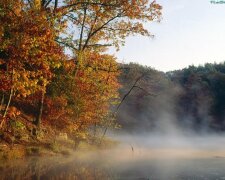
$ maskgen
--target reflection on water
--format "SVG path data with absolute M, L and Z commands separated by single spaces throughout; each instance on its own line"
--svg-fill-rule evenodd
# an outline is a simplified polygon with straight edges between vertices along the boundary
M 173 142 L 171 146 L 162 147 L 155 144 L 150 144 L 142 146 L 136 142 L 132 144 L 128 143 L 124 144 L 117 148 L 112 150 L 104 150 L 93 152 L 77 152 L 71 157 L 66 157 L 32 158 L 21 161 L 16 161 L 5 164 L 1 164 L 0 169 L 0 179 L 64 179 L 94 180 L 109 179 L 129 180 L 142 179 L 142 180 L 149 179 L 173 179 L 225 179 L 225 149 L 220 145 L 224 140 L 219 141 L 220 146 L 213 145 L 214 148 L 207 148 L 206 144 L 201 140 L 197 139 L 198 146 L 190 146 L 190 144 L 175 146 Z M 152 138 L 150 142 L 154 142 Z
M 51 158 L 46 159 L 40 158 L 31 158 L 33 159 L 26 160 L 22 162 L 20 161 L 14 162 L 13 164 L 2 167 L 0 171 L 0 179 L 6 179 L 4 180 L 13 179 L 32 179 L 36 180 L 41 179 L 77 179 L 84 179 L 84 180 L 88 179 L 92 180 L 93 179 L 110 179 L 111 176 L 107 170 L 97 166 L 97 164 L 84 162 L 81 162 L 76 159 L 60 158 L 55 159 Z

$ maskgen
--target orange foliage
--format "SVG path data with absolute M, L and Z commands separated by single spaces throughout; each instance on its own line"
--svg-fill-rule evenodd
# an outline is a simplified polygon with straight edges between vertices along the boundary
M 82 0 L 68 0 L 63 3 L 56 3 L 59 1 L 46 1 L 34 0 L 30 1 L 10 0 L 0 0 L 0 95 L 2 96 L 1 107 L 7 108 L 10 104 L 11 98 L 16 108 L 9 106 L 9 116 L 14 116 L 18 115 L 17 109 L 23 111 L 30 111 L 32 115 L 37 115 L 37 103 L 41 99 L 41 106 L 44 99 L 44 105 L 39 108 L 39 117 L 41 117 L 42 107 L 44 107 L 43 114 L 46 122 L 59 129 L 67 129 L 79 131 L 82 129 L 86 129 L 93 125 L 102 125 L 109 119 L 111 106 L 116 103 L 118 96 L 118 88 L 120 87 L 118 80 L 119 71 L 117 65 L 116 59 L 113 55 L 103 54 L 107 46 L 111 45 L 117 48 L 124 43 L 125 38 L 130 35 L 138 35 L 151 36 L 150 32 L 144 28 L 143 23 L 160 19 L 162 7 L 154 1 L 150 3 L 148 0 L 123 0 L 119 1 L 109 0 L 90 1 Z M 65 61 L 67 58 L 63 50 L 64 47 L 71 48 L 74 56 L 72 61 Z M 77 31 L 73 34 L 67 28 L 67 21 Z M 44 97 L 44 92 L 46 92 L 45 100 Z M 42 94 L 41 98 L 38 94 Z M 1 109 L 1 113 L 5 115 Z M 31 108 L 36 110 L 29 110 Z
M 79 109 L 79 114 L 78 118 L 81 124 L 85 126 L 97 123 L 98 124 L 108 115 L 109 111 L 110 105 L 116 101 L 118 97 L 118 93 L 117 91 L 119 87 L 118 80 L 117 80 L 119 73 L 118 67 L 114 57 L 113 56 L 104 54 L 104 55 L 94 52 L 90 52 L 88 53 L 84 53 L 82 59 L 83 57 L 82 63 L 75 78 L 76 86 L 76 90 L 74 94 L 74 97 L 78 103 L 77 109 Z
M 3 36 L 1 36 L 2 43 L 0 45 L 0 50 L 3 55 L 1 59 L 2 64 L 6 66 L 7 68 L 0 70 L 4 72 L 1 75 L 1 84 L 0 89 L 2 90 L 7 89 L 2 82 L 6 79 L 11 79 L 11 88 L 13 88 L 17 96 L 26 96 L 45 88 L 52 76 L 51 68 L 55 68 L 60 66 L 60 62 L 63 57 L 63 53 L 61 47 L 53 40 L 56 35 L 53 28 L 53 23 L 47 19 L 46 13 L 41 11 L 37 11 L 34 9 L 24 9 L 23 4 L 20 4 L 20 6 L 16 6 L 17 4 L 12 1 L 7 1 L 7 3 L 1 3 L 0 5 L 5 11 L 0 14 L 0 20 L 2 27 Z M 14 11 L 14 6 L 18 10 Z M 8 75 L 8 77 L 6 78 L 3 77 Z
M 67 15 L 67 17 L 71 22 L 79 33 L 75 33 L 72 41 L 71 43 L 76 51 L 82 51 L 88 48 L 89 49 L 103 48 L 109 46 L 113 46 L 119 49 L 119 46 L 124 43 L 126 37 L 130 35 L 136 35 L 151 36 L 149 30 L 144 27 L 144 22 L 160 21 L 161 15 L 161 11 L 162 7 L 154 1 L 150 2 L 149 0 L 121 0 L 117 1 L 111 0 L 88 1 L 84 0 L 79 1 L 75 0 L 68 0 L 67 5 L 63 5 L 56 10 L 63 13 L 62 14 Z
M 110 107 L 113 102 L 114 104 L 118 97 L 118 93 L 117 91 L 119 87 L 118 79 L 119 71 L 114 57 L 106 54 L 102 55 L 98 53 L 94 52 L 84 53 L 82 63 L 80 63 L 79 68 L 71 61 L 64 63 L 63 67 L 64 69 L 60 71 L 60 74 L 56 75 L 52 82 L 50 84 L 47 91 L 49 93 L 48 96 L 51 94 L 52 98 L 47 98 L 45 104 L 45 119 L 49 121 L 52 124 L 57 124 L 57 128 L 69 128 L 73 127 L 77 131 L 87 128 L 94 124 L 101 125 L 106 118 L 109 118 Z M 74 69 L 78 68 L 76 75 L 74 77 Z M 66 123 L 59 123 L 64 121 Z M 62 125 L 59 127 L 58 124 Z

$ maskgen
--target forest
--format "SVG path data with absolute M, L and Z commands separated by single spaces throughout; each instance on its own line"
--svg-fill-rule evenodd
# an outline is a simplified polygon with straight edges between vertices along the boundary
M 120 90 L 120 94 L 122 98 L 132 87 L 132 90 L 129 94 L 118 112 L 118 119 L 124 130 L 131 132 L 135 132 L 142 131 L 146 132 L 158 130 L 157 128 L 159 120 L 165 118 L 173 119 L 177 125 L 182 128 L 191 130 L 197 133 L 224 132 L 225 124 L 224 114 L 225 106 L 225 63 L 214 64 L 206 63 L 205 65 L 197 66 L 190 66 L 181 70 L 172 71 L 164 73 L 149 67 L 132 63 L 130 64 L 126 64 L 126 69 L 123 70 L 119 78 L 120 82 L 123 86 Z
M 118 127 L 116 111 L 111 110 L 120 103 L 119 89 L 122 85 L 118 81 L 121 69 L 117 62 L 116 57 L 107 53 L 108 47 L 114 47 L 117 51 L 124 43 L 126 37 L 132 35 L 153 36 L 143 25 L 144 22 L 160 21 L 162 7 L 154 1 L 150 3 L 144 0 L 138 1 L 121 0 L 117 1 L 99 0 L 67 0 L 63 1 L 53 0 L 0 0 L 0 7 L 0 102 L 0 136 L 3 148 L 16 144 L 28 146 L 30 144 L 44 145 L 54 143 L 56 136 L 72 139 L 71 143 L 75 149 L 81 141 L 101 142 L 109 128 L 114 128 Z

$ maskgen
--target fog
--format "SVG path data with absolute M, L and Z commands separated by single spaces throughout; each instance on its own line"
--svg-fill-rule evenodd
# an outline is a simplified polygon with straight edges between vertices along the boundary
M 97 150 L 96 151 L 80 150 L 76 152 L 72 155 L 67 157 L 43 157 L 29 158 L 22 161 L 15 161 L 0 168 L 0 179 L 94 179 L 98 180 L 105 179 L 175 179 L 225 179 L 225 173 L 224 169 L 225 165 L 225 135 L 221 134 L 195 134 L 191 132 L 180 131 L 177 129 L 176 133 L 163 132 L 165 133 L 155 132 L 130 134 L 120 131 L 114 132 L 110 132 L 109 136 L 120 142 L 117 146 L 111 149 Z
M 180 124 L 175 111 L 175 105 L 177 91 L 173 91 L 160 97 L 155 98 L 153 102 L 154 106 L 151 106 L 154 112 L 151 118 L 155 120 L 149 120 L 149 112 L 145 111 L 138 115 L 139 119 L 135 119 L 136 125 L 133 131 L 128 131 L 122 127 L 121 129 L 111 131 L 107 133 L 108 137 L 118 142 L 118 145 L 110 149 L 94 150 L 81 149 L 75 152 L 71 156 L 65 157 L 41 157 L 29 158 L 22 161 L 14 161 L 8 164 L 3 164 L 0 168 L 0 179 L 70 179 L 99 180 L 103 179 L 136 180 L 141 180 L 153 179 L 166 180 L 170 179 L 174 180 L 179 179 L 225 179 L 225 134 L 209 130 L 204 122 L 199 129 L 195 129 L 190 123 L 193 117 L 187 115 L 186 122 Z M 208 109 L 206 108 L 200 112 L 204 121 L 207 122 L 210 118 L 208 115 Z M 130 115 L 123 108 L 121 112 L 128 123 L 130 122 Z
M 159 102 L 157 115 L 158 115 L 153 128 L 138 128 L 134 131 L 130 132 L 126 131 L 123 128 L 106 133 L 108 137 L 118 142 L 118 145 L 110 149 L 94 150 L 81 149 L 74 152 L 71 156 L 59 157 L 36 157 L 23 160 L 13 161 L 7 164 L 0 165 L 0 179 L 79 179 L 90 180 L 113 179 L 123 180 L 157 179 L 162 180 L 175 179 L 225 179 L 225 134 L 206 130 L 197 131 L 189 126 L 180 125 L 176 116 L 173 112 L 173 106 L 168 104 Z M 143 127 L 148 120 L 140 119 L 141 126 Z M 141 118 L 148 118 L 143 113 Z
M 121 144 L 112 149 L 98 150 L 94 152 L 83 151 L 75 152 L 72 156 L 66 157 L 33 158 L 20 161 L 13 162 L 5 168 L 0 168 L 0 179 L 97 179 L 161 179 L 225 179 L 225 174 L 224 170 L 225 164 L 225 151 L 224 144 L 225 138 L 216 135 L 208 136 L 200 136 L 178 137 L 154 134 L 147 136 L 147 134 L 139 136 L 131 135 L 119 135 L 113 136 L 121 140 Z
M 121 143 L 119 147 L 110 152 L 111 166 L 115 168 L 114 170 L 119 174 L 121 179 L 141 179 L 139 178 L 148 179 L 225 179 L 224 164 L 225 166 L 225 134 L 207 130 L 204 126 L 199 132 L 187 126 L 179 125 L 175 115 L 166 111 L 160 113 L 159 117 L 153 127 L 148 131 L 145 129 L 131 132 L 127 132 L 120 130 L 115 133 L 111 133 L 111 137 L 118 140 Z M 146 126 L 142 124 L 141 126 Z
M 225 157 L 225 135 L 221 134 L 194 134 L 189 132 L 185 132 L 180 134 L 170 134 L 148 133 L 150 134 L 145 133 L 141 135 L 133 134 L 131 135 L 125 134 L 115 137 L 122 142 L 123 146 L 121 145 L 124 149 L 126 148 L 132 150 L 133 148 L 133 154 L 138 157 L 143 156 L 146 158 L 202 158 L 221 157 Z

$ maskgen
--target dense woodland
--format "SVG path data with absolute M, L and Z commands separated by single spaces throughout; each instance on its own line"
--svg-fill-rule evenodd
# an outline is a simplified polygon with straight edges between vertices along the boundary
M 165 73 L 143 66 L 136 64 L 130 64 L 125 66 L 127 67 L 120 76 L 120 82 L 124 85 L 120 92 L 123 97 L 134 86 L 132 91 L 121 106 L 118 115 L 119 120 L 125 130 L 133 132 L 138 130 L 142 132 L 163 131 L 167 131 L 163 128 L 170 128 L 166 121 L 160 121 L 163 119 L 168 119 L 168 123 L 173 123 L 184 129 L 194 131 L 198 133 L 202 133 L 211 131 L 218 132 L 223 132 L 225 128 L 225 63 L 217 64 L 212 64 L 208 63 L 203 66 L 190 66 L 184 69 Z
M 154 1 L 150 2 L 145 0 L 136 1 L 124 0 L 30 0 L 0 0 L 0 122 L 0 133 L 1 141 L 5 141 L 9 143 L 20 143 L 32 141 L 40 141 L 50 139 L 60 133 L 67 133 L 76 143 L 83 139 L 94 137 L 98 135 L 103 137 L 108 128 L 113 128 L 117 126 L 115 122 L 116 112 L 111 110 L 120 103 L 118 90 L 121 86 L 117 80 L 121 70 L 116 61 L 116 58 L 112 55 L 107 54 L 107 47 L 113 47 L 119 50 L 120 46 L 124 44 L 125 38 L 131 35 L 135 35 L 152 36 L 150 32 L 144 28 L 143 23 L 155 21 L 160 21 L 162 7 Z

